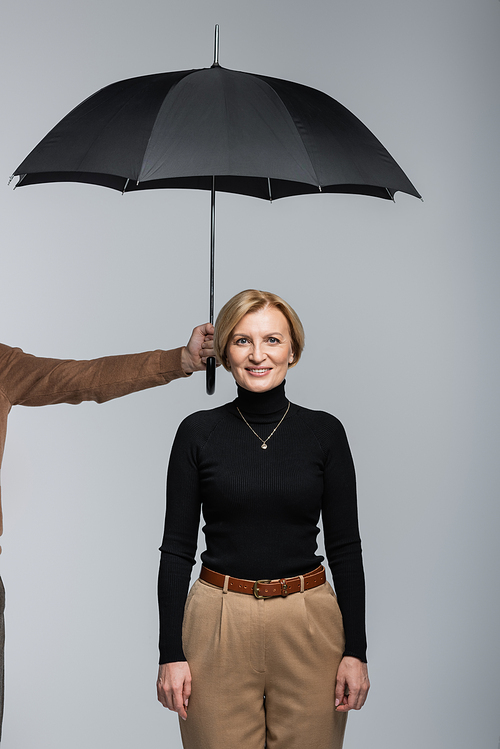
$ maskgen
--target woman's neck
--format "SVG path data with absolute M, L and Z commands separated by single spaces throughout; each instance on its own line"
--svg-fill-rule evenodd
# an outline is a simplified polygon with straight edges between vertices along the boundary
M 262 392 L 254 392 L 238 386 L 238 396 L 235 402 L 236 406 L 246 413 L 263 414 L 276 413 L 284 409 L 288 405 L 288 401 L 285 395 L 285 379 L 280 385 L 270 390 Z

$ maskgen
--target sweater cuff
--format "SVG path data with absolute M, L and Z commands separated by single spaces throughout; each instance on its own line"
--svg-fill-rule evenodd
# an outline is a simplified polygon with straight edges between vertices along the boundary
M 341 657 L 352 657 L 356 658 L 362 662 L 367 664 L 366 651 L 360 652 L 362 651 L 356 652 L 348 650 L 347 650 L 343 652 L 343 656 Z
M 165 382 L 167 383 L 174 379 L 184 377 L 189 377 L 193 373 L 185 373 L 182 367 L 182 357 L 181 357 L 183 346 L 169 351 L 160 351 L 160 372 L 165 378 Z

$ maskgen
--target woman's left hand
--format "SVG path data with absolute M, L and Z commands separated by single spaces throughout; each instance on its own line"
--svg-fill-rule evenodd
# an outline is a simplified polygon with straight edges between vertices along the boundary
M 337 673 L 335 691 L 335 709 L 340 712 L 346 712 L 352 709 L 359 710 L 364 705 L 370 686 L 367 667 L 367 664 L 354 657 L 346 656 L 341 661 Z

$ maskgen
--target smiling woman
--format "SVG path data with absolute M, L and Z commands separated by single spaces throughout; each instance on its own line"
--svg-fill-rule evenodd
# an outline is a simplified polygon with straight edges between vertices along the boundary
M 293 361 L 290 366 L 297 364 L 301 356 L 304 346 L 305 337 L 302 324 L 296 312 L 284 299 L 273 293 L 252 289 L 241 292 L 232 297 L 222 308 L 217 318 L 217 325 L 214 339 L 217 355 L 225 368 L 229 370 L 227 364 L 226 347 L 235 329 L 236 325 L 242 322 L 243 318 L 252 312 L 267 310 L 278 310 L 285 317 L 292 346 L 293 354 Z
M 286 301 L 268 292 L 249 290 L 238 293 L 222 308 L 215 327 L 214 348 L 224 367 L 232 373 L 238 387 L 237 400 L 218 408 L 193 414 L 180 425 L 171 453 L 167 483 L 167 508 L 159 577 L 160 635 L 160 665 L 157 684 L 158 698 L 165 707 L 179 712 L 184 749 L 262 749 L 266 741 L 276 749 L 341 749 L 347 712 L 363 706 L 369 688 L 364 625 L 364 581 L 358 525 L 354 469 L 344 429 L 336 417 L 292 404 L 285 396 L 284 379 L 288 369 L 299 361 L 304 346 L 304 332 L 298 316 Z M 206 548 L 199 578 L 187 596 L 191 568 L 194 563 L 201 510 L 205 521 Z M 326 552 L 338 597 L 327 583 L 316 544 L 320 514 L 323 521 Z
M 288 367 L 295 365 L 300 358 L 304 344 L 304 332 L 300 320 L 292 308 L 281 298 L 271 293 L 254 290 L 246 290 L 233 297 L 221 310 L 217 319 L 216 348 L 217 355 L 225 368 L 231 371 L 238 385 L 252 391 L 263 392 L 279 385 L 284 380 Z
M 279 385 L 283 380 L 289 365 L 293 363 L 293 353 L 290 334 L 287 321 L 283 314 L 276 308 L 268 307 L 246 315 L 241 319 L 234 329 L 226 348 L 227 365 L 238 385 L 252 391 L 263 392 Z

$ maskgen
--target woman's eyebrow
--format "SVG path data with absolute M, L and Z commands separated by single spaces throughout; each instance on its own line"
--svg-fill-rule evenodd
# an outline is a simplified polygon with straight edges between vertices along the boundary
M 285 334 L 281 332 L 268 332 L 261 336 L 265 338 L 267 337 L 271 337 L 276 336 L 285 337 Z M 239 337 L 252 338 L 251 334 L 245 333 L 241 333 L 237 332 L 233 334 L 232 339 L 239 338 Z

